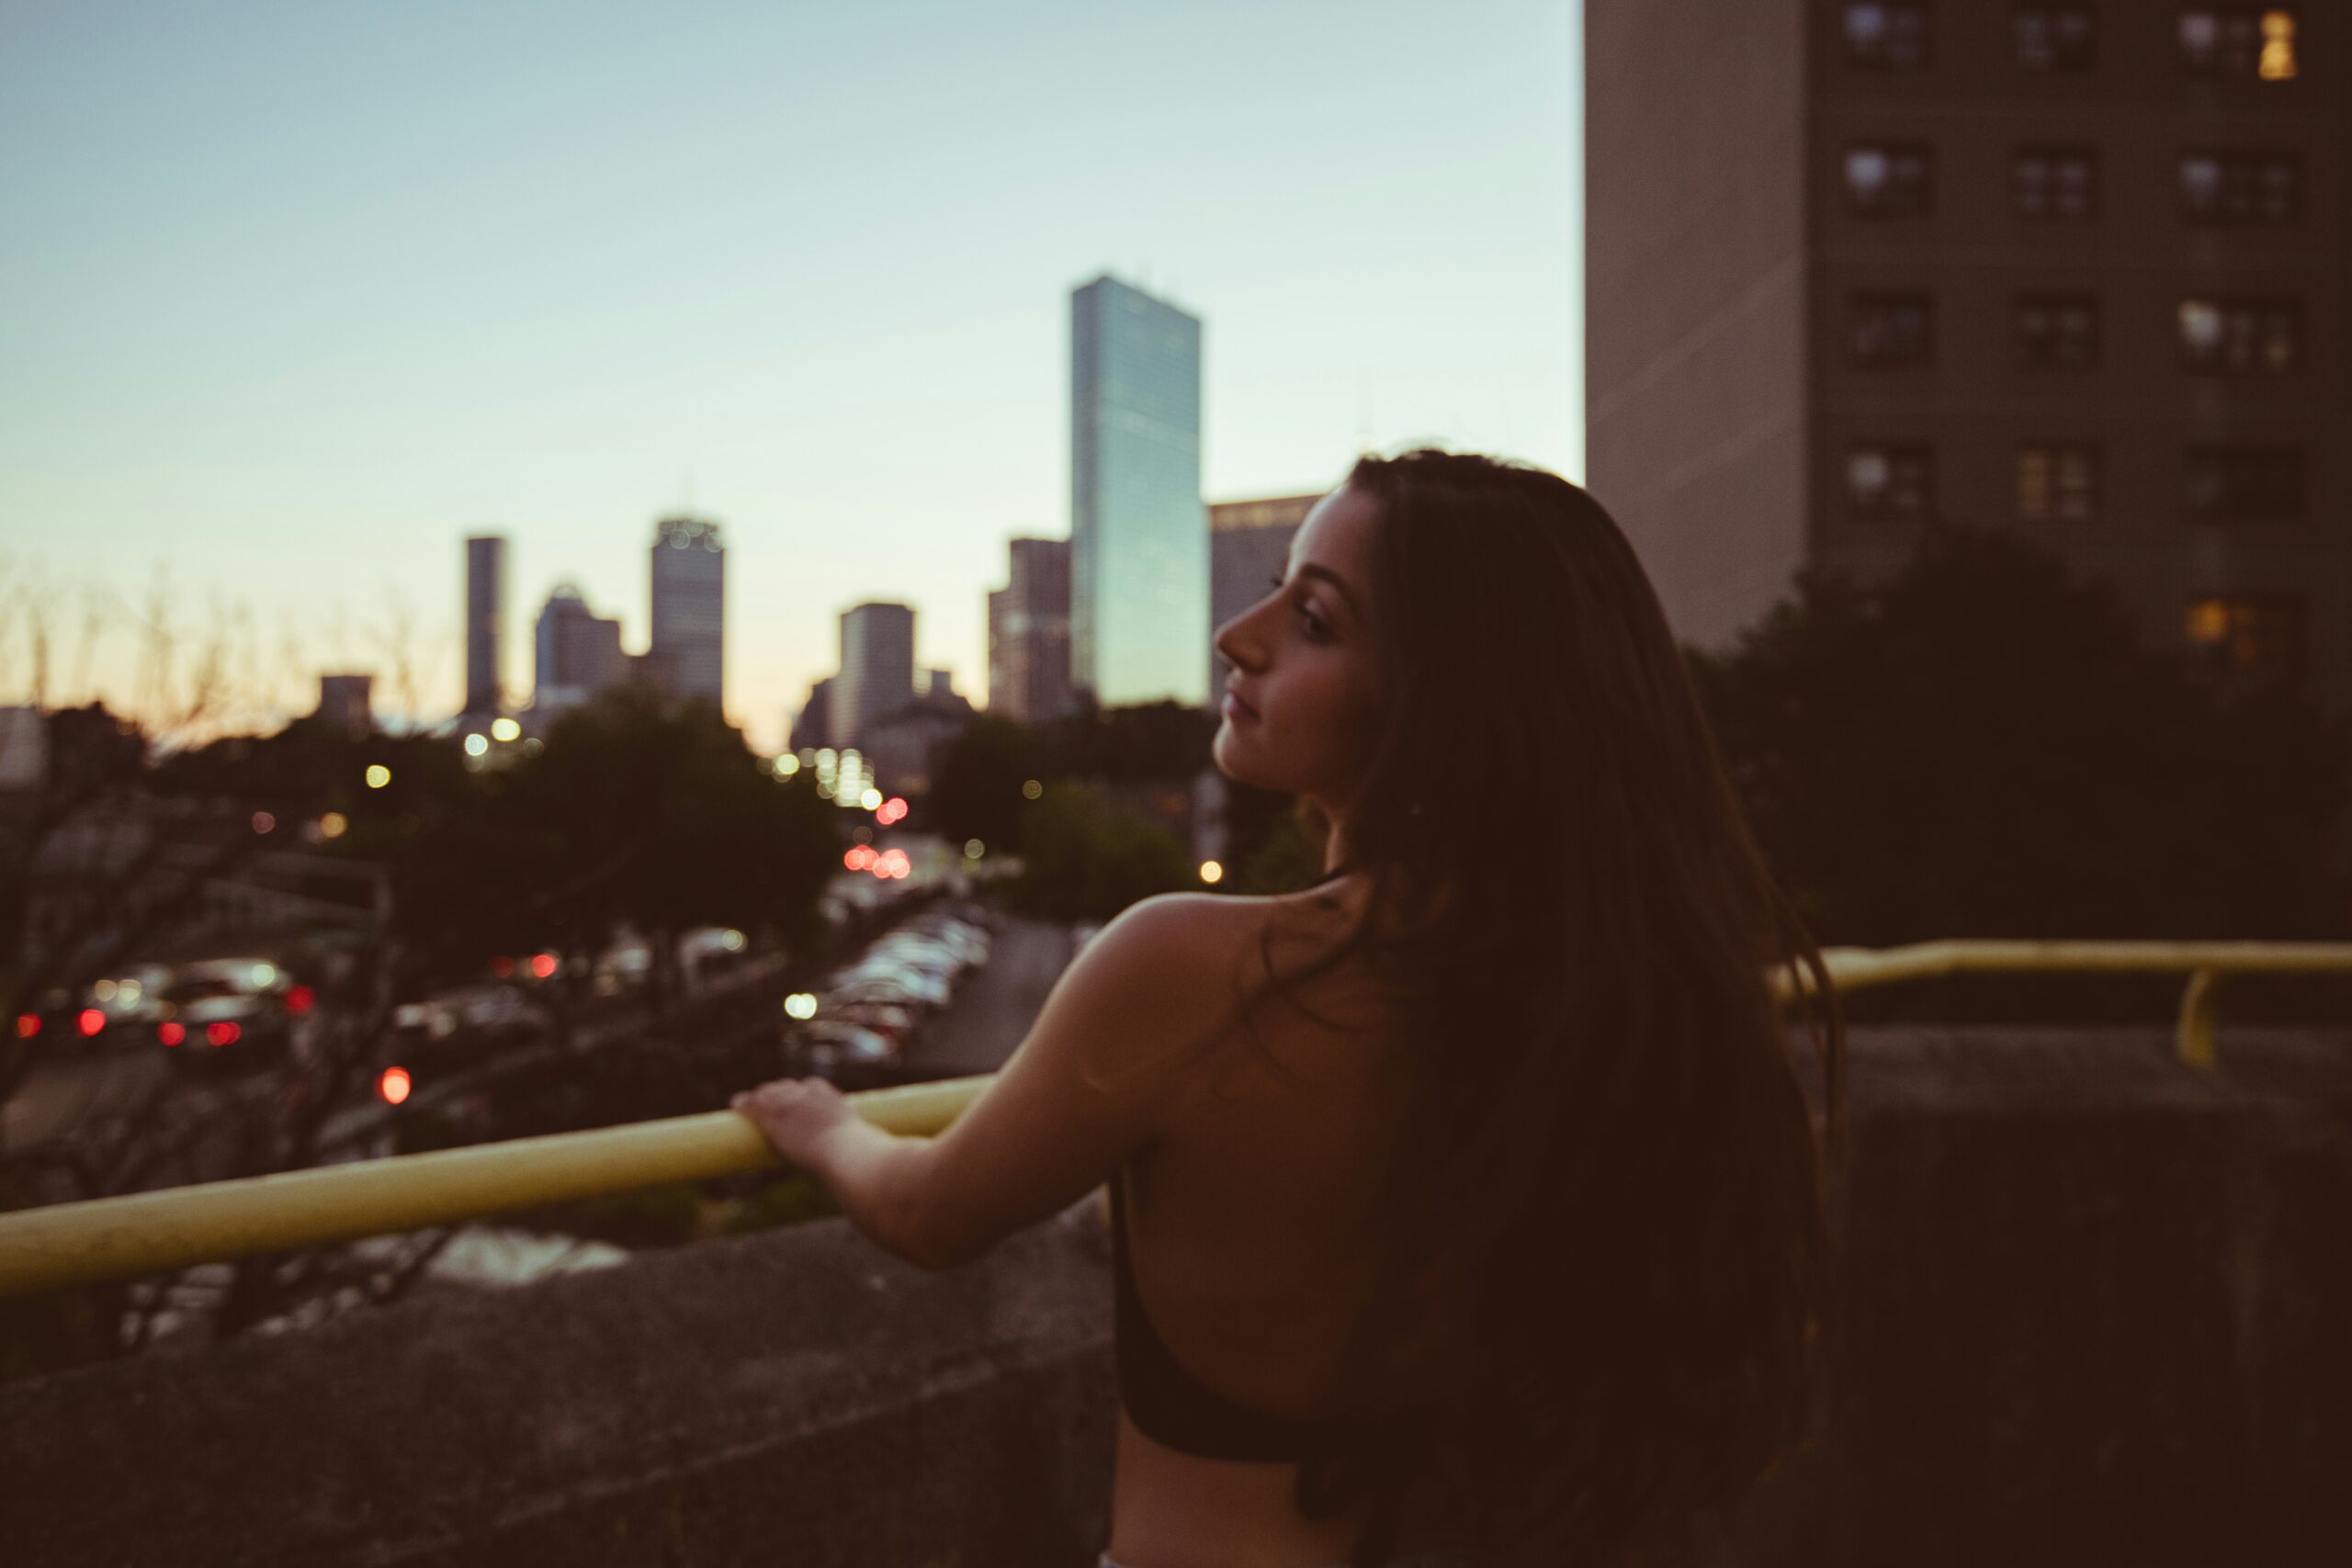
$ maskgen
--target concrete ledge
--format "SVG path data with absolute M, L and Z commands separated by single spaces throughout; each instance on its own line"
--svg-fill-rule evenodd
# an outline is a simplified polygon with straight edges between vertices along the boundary
M 639 1257 L 629 1264 L 485 1295 L 422 1298 L 296 1334 L 83 1370 L 0 1391 L 0 1560 L 24 1563 L 602 1562 L 947 1564 L 1091 1562 L 1105 1533 L 1114 1406 L 1106 1236 L 1084 1202 L 967 1268 L 933 1275 L 877 1252 L 841 1220 Z
M 0 1562 L 35 1563 L 786 1563 L 815 1568 L 1087 1568 L 1105 1534 L 1114 1411 L 1107 1244 L 1090 1201 L 957 1271 L 930 1275 L 879 1254 L 840 1221 L 683 1249 L 492 1295 L 422 1298 L 291 1335 L 104 1366 L 0 1388 Z M 2222 1041 L 2222 1073 L 2208 1077 L 2174 1064 L 2165 1031 L 2051 1033 L 1914 1028 L 1856 1037 L 1852 1326 L 1838 1423 L 1758 1511 L 1747 1563 L 1814 1567 L 2335 1564 L 2352 1529 L 2352 1032 L 2234 1032 Z

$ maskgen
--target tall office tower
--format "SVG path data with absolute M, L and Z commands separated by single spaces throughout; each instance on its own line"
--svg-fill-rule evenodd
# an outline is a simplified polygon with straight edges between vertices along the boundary
M 534 708 L 551 712 L 580 704 L 624 680 L 628 666 L 620 646 L 619 620 L 594 615 L 577 585 L 565 581 L 553 588 L 537 621 Z
M 724 550 L 717 523 L 680 515 L 659 521 L 650 554 L 650 627 L 648 669 L 658 671 L 673 696 L 706 698 L 715 705 L 723 705 Z
M 787 747 L 794 750 L 831 747 L 831 694 L 836 678 L 828 675 L 813 682 L 807 698 L 793 722 L 787 739 Z
M 505 613 L 505 539 L 498 536 L 478 536 L 466 538 L 465 716 L 492 716 L 503 712 L 502 662 Z
M 1285 573 L 1291 542 L 1321 494 L 1316 493 L 1210 504 L 1208 508 L 1212 583 L 1210 612 L 1210 634 L 1272 591 L 1273 581 Z M 1213 704 L 1220 700 L 1230 667 L 1211 642 L 1209 688 Z
M 1068 539 L 1018 538 L 1010 541 L 1008 586 L 989 593 L 989 710 L 1028 723 L 1047 723 L 1069 712 L 1072 705 L 1070 651 L 1070 547 Z
M 364 737 L 373 729 L 372 703 L 372 675 L 365 673 L 333 673 L 319 676 L 319 696 L 313 717 L 353 738 Z
M 2352 350 L 2351 54 L 2343 28 L 2297 25 L 2319 6 L 1839 4 L 1818 0 L 1588 0 L 1586 9 L 1588 480 L 1628 531 L 1684 639 L 1719 649 L 1789 590 L 1795 567 L 1815 561 L 1870 584 L 1899 570 L 1924 529 L 1944 521 L 2010 527 L 2058 550 L 2076 575 L 2111 582 L 2155 647 L 2201 646 L 2220 661 L 2305 670 L 2315 696 L 2341 705 L 2352 685 Z
M 876 721 L 908 705 L 914 698 L 914 611 L 910 605 L 894 603 L 866 603 L 842 614 L 840 624 L 840 669 L 830 693 L 830 744 L 836 749 L 863 747 L 865 731 Z
M 1105 275 L 1072 291 L 1071 654 L 1074 683 L 1105 706 L 1173 699 L 1199 705 L 1205 696 L 1208 547 L 1200 494 L 1201 321 Z

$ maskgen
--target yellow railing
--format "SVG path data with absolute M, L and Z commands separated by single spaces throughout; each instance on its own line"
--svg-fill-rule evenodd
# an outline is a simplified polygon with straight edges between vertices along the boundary
M 0 1213 L 0 1297 L 437 1225 L 669 1182 L 704 1179 L 775 1166 L 777 1159 L 761 1134 L 730 1110 L 646 1122 L 346 1164 Z M 1833 982 L 1841 990 L 1962 972 L 2173 972 L 2189 976 L 2179 1018 L 2178 1052 L 2184 1063 L 2212 1066 L 2216 991 L 2222 976 L 2248 972 L 2352 972 L 2352 944 L 1953 941 L 1881 950 L 1834 947 L 1823 954 Z M 930 1136 L 947 1127 L 990 1079 L 980 1076 L 858 1093 L 850 1099 L 864 1118 L 896 1134 Z M 1784 999 L 1810 982 L 1782 970 L 1773 977 Z

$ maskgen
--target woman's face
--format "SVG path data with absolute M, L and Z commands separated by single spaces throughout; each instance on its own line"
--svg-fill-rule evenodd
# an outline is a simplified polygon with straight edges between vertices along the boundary
M 1335 817 L 1343 815 L 1370 760 L 1381 716 L 1369 587 L 1377 502 L 1344 485 L 1319 501 L 1294 537 L 1285 573 L 1266 597 L 1217 629 L 1214 645 L 1234 667 L 1222 700 L 1223 717 L 1212 748 L 1216 766 L 1236 782 L 1309 797 Z

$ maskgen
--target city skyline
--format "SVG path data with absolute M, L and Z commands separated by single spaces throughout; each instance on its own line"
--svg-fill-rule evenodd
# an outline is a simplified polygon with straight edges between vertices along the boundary
M 243 615 L 277 715 L 309 711 L 318 671 L 371 669 L 388 717 L 403 701 L 389 644 L 402 644 L 424 718 L 447 717 L 463 703 L 455 540 L 503 536 L 511 615 L 569 578 L 646 646 L 641 543 L 654 519 L 687 510 L 727 529 L 729 713 L 765 747 L 831 660 L 838 613 L 865 599 L 904 599 L 922 612 L 921 662 L 986 692 L 986 601 L 1010 537 L 1068 536 L 1068 290 L 1107 269 L 1210 321 L 1202 433 L 1204 500 L 1295 492 L 1336 481 L 1360 447 L 1439 439 L 1580 471 L 1577 12 L 1514 3 L 1476 9 L 1432 50 L 1396 50 L 1401 6 L 1106 17 L 1059 6 L 878 18 L 713 14 L 692 27 L 509 12 L 477 17 L 429 7 L 382 17 L 156 9 L 141 27 L 69 11 L 0 21 L 0 206 L 13 220 L 0 273 L 0 586 L 52 608 L 50 698 L 139 709 L 140 610 L 164 571 L 183 640 Z M 31 660 L 21 615 L 0 644 L 0 700 L 26 694 Z M 90 614 L 108 626 L 78 670 L 73 646 Z M 1237 55 L 1222 40 L 1246 20 L 1254 47 Z M 1199 82 L 1216 82 L 1219 113 L 1200 114 Z

